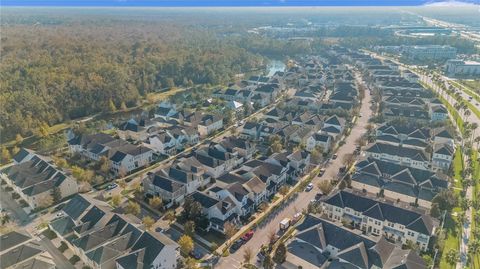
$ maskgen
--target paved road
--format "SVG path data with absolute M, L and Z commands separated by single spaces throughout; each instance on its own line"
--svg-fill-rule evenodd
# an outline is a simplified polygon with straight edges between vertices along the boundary
M 460 260 L 456 265 L 456 269 L 460 269 L 465 267 L 467 262 L 468 252 L 468 244 L 470 239 L 471 231 L 471 221 L 472 215 L 471 208 L 468 208 L 465 212 L 466 220 L 463 224 L 463 229 L 462 230 L 459 250 L 460 254 Z M 434 83 L 430 77 L 416 72 L 410 67 L 404 64 L 403 67 L 412 71 L 419 75 L 421 81 L 430 86 L 433 90 L 439 94 L 454 108 L 457 102 L 457 101 L 435 83 Z M 461 97 L 464 101 L 472 103 L 478 107 L 475 100 L 469 101 L 470 95 L 463 91 L 463 88 L 451 83 L 447 77 L 440 75 L 441 83 L 444 83 L 447 87 L 451 84 L 461 91 Z M 477 117 L 472 110 L 470 115 L 466 117 L 466 116 L 459 112 L 464 120 L 471 123 L 476 122 L 480 127 L 480 118 Z M 473 191 L 471 186 L 467 188 L 465 196 L 467 199 L 472 200 Z M 387 58 L 399 64 L 402 64 L 392 58 Z M 375 57 L 384 59 L 386 58 L 375 54 Z M 465 160 L 466 158 L 469 156 L 465 156 Z M 475 138 L 475 132 L 474 135 Z
M 24 211 L 16 201 L 14 201 L 10 194 L 5 191 L 1 188 L 0 189 L 0 203 L 2 207 L 3 208 L 12 213 L 13 217 L 17 222 L 19 225 L 24 226 L 28 224 L 31 220 L 31 219 L 28 214 Z
M 73 269 L 75 268 L 69 261 L 53 244 L 49 239 L 42 235 L 41 236 L 40 243 L 51 255 L 54 261 L 57 268 L 68 269 Z
M 356 140 L 366 132 L 365 128 L 368 124 L 368 120 L 372 114 L 370 107 L 370 102 L 371 98 L 370 93 L 367 89 L 360 111 L 363 116 L 358 119 L 356 124 L 353 128 L 350 135 L 346 139 L 345 144 L 339 148 L 337 152 L 338 158 L 330 162 L 327 167 L 323 177 L 319 178 L 318 177 L 313 180 L 314 188 L 311 192 L 301 192 L 295 199 L 274 215 L 267 224 L 257 229 L 252 239 L 249 241 L 234 253 L 226 257 L 221 258 L 215 268 L 223 268 L 227 269 L 236 268 L 241 268 L 241 264 L 243 260 L 243 256 L 245 248 L 250 248 L 255 256 L 260 249 L 261 246 L 268 244 L 268 234 L 272 231 L 277 231 L 279 226 L 279 222 L 285 218 L 291 218 L 296 213 L 300 212 L 307 207 L 310 201 L 314 199 L 315 195 L 319 190 L 317 186 L 316 186 L 319 181 L 332 178 L 337 175 L 339 167 L 343 166 L 341 157 L 353 152 L 356 146 Z

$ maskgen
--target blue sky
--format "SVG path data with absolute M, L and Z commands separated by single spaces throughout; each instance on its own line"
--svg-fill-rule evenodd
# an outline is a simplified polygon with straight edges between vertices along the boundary
M 444 2 L 440 0 L 1 0 L 1 5 L 16 6 L 99 6 L 122 7 L 134 7 L 157 6 L 161 7 L 184 6 L 204 7 L 221 6 L 417 6 L 435 2 Z M 479 4 L 480 0 L 464 0 L 464 2 Z

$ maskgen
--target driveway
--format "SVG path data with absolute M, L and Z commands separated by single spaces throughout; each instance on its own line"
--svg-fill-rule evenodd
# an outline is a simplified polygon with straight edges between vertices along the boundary
M 271 231 L 277 232 L 280 221 L 286 218 L 292 218 L 294 214 L 300 212 L 307 207 L 311 200 L 315 199 L 315 195 L 319 190 L 316 184 L 321 180 L 330 179 L 336 176 L 340 167 L 343 166 L 342 161 L 344 155 L 352 153 L 356 146 L 355 141 L 366 132 L 365 128 L 368 124 L 368 120 L 372 114 L 370 101 L 371 99 L 370 93 L 367 89 L 360 111 L 363 116 L 358 119 L 352 130 L 350 135 L 346 139 L 345 144 L 339 148 L 337 152 L 338 158 L 330 162 L 327 166 L 324 176 L 313 179 L 314 189 L 309 192 L 302 192 L 292 201 L 288 203 L 281 209 L 271 216 L 267 224 L 257 228 L 252 239 L 250 240 L 234 253 L 226 257 L 222 257 L 215 267 L 228 269 L 233 268 L 241 268 L 241 264 L 243 260 L 243 255 L 246 248 L 250 248 L 253 252 L 253 257 L 251 262 L 255 262 L 256 256 L 262 245 L 268 245 L 268 236 Z
M 17 220 L 19 225 L 24 226 L 31 222 L 31 218 L 14 199 L 12 199 L 11 195 L 12 194 L 5 191 L 1 188 L 0 189 L 0 203 L 2 207 L 3 208 L 12 213 L 14 219 Z
M 171 227 L 165 231 L 164 230 L 164 234 L 168 236 L 171 239 L 177 242 L 178 242 L 179 238 L 183 235 L 183 233 L 173 228 L 173 226 L 169 226 Z M 200 254 L 202 258 L 211 253 L 210 252 L 210 251 L 205 248 L 197 243 L 195 241 L 194 244 L 194 250 L 195 252 Z
M 73 269 L 75 268 L 69 261 L 53 244 L 49 239 L 42 235 L 39 237 L 41 238 L 40 243 L 51 255 L 54 261 L 57 268 L 69 269 Z

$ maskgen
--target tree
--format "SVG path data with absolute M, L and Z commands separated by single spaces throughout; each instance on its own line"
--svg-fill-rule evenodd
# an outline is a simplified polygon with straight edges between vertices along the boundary
M 127 110 L 127 107 L 124 101 L 122 101 L 120 106 L 120 110 L 125 111 Z
M 456 265 L 456 264 L 459 260 L 459 254 L 457 250 L 453 249 L 449 249 L 447 253 L 446 254 L 446 260 L 448 264 L 452 266 L 452 267 Z
M 126 184 L 125 180 L 120 180 L 119 179 L 118 184 L 122 190 L 125 190 L 127 186 L 127 182 Z
M 139 215 L 141 211 L 140 205 L 137 203 L 133 201 L 129 201 L 126 207 L 125 208 L 126 212 L 133 215 Z
M 7 162 L 11 160 L 11 156 L 9 151 L 6 147 L 2 147 L 2 151 L 1 155 L 2 159 L 2 162 Z
M 60 190 L 59 187 L 53 187 L 52 192 L 52 198 L 54 203 L 58 203 L 62 198 L 62 195 Z
M 280 141 L 276 141 L 271 144 L 271 150 L 273 153 L 277 153 L 281 151 L 282 151 L 283 147 L 282 143 Z
M 311 152 L 311 162 L 317 164 L 321 161 L 321 158 L 322 154 L 320 150 L 315 147 Z
M 273 261 L 270 255 L 268 254 L 267 254 L 264 259 L 262 264 L 264 269 L 273 269 L 274 263 L 273 265 Z
M 236 234 L 237 230 L 235 226 L 235 225 L 228 221 L 224 223 L 224 230 L 225 234 L 227 237 L 227 241 L 230 241 L 235 234 Z
M 185 259 L 184 263 L 182 268 L 187 269 L 199 269 L 198 264 L 197 266 L 197 261 L 193 258 L 189 257 Z
M 439 218 L 441 215 L 441 211 L 440 211 L 438 203 L 433 203 L 431 206 L 430 213 L 432 217 Z
M 350 153 L 349 154 L 345 154 L 342 160 L 344 165 L 348 168 L 349 167 L 354 164 L 355 159 L 354 155 Z
M 186 256 L 192 251 L 194 247 L 194 243 L 191 237 L 187 235 L 182 235 L 178 241 L 181 253 Z
M 148 232 L 155 223 L 155 221 L 152 217 L 148 216 L 144 216 L 146 217 L 142 218 L 142 222 L 145 227 L 145 228 Z
M 277 237 L 277 235 L 275 231 L 276 230 L 270 230 L 268 233 L 269 244 L 274 244 L 275 241 Z
M 11 150 L 11 154 L 14 156 L 21 150 L 16 146 L 14 146 Z
M 245 265 L 246 264 L 250 264 L 251 258 L 252 260 L 252 249 L 248 247 L 247 246 L 244 250 L 243 257 Z
M 54 201 L 52 195 L 50 194 L 47 195 L 42 197 L 41 198 L 38 203 L 38 207 L 42 208 L 46 208 L 52 205 Z
M 284 196 L 288 193 L 289 189 L 288 186 L 284 185 L 281 187 L 280 186 L 279 193 L 283 196 Z
M 55 158 L 55 163 L 58 167 L 62 168 L 66 168 L 68 165 L 67 161 L 63 158 Z
M 161 206 L 163 202 L 161 198 L 159 196 L 155 196 L 149 199 L 149 205 L 153 208 L 157 209 Z
M 116 208 L 120 205 L 121 199 L 121 195 L 117 194 L 113 194 L 115 195 L 112 195 L 111 200 L 111 202 L 114 208 Z
M 317 185 L 318 187 L 322 192 L 325 195 L 329 194 L 333 187 L 330 180 L 321 180 Z
M 175 212 L 173 210 L 169 210 L 165 213 L 164 217 L 167 221 L 172 222 L 176 219 Z
M 185 199 L 184 206 L 184 213 L 185 217 L 189 220 L 198 221 L 202 215 L 203 211 L 202 205 L 198 202 L 194 201 L 192 197 L 188 197 Z
M 286 260 L 286 257 L 287 249 L 284 243 L 280 243 L 276 250 L 275 251 L 273 259 L 276 263 L 281 264 Z
M 453 209 L 457 202 L 457 198 L 456 198 L 454 193 L 450 190 L 442 190 L 433 198 L 432 203 L 432 204 L 436 203 L 437 204 L 440 211 L 444 211 L 445 210 L 449 212 Z
M 194 237 L 195 231 L 195 222 L 193 221 L 187 221 L 184 225 L 184 230 L 185 234 L 191 237 Z
M 16 134 L 15 140 L 17 144 L 20 144 L 23 140 L 23 136 L 22 138 L 21 134 Z
M 107 157 L 105 156 L 101 156 L 99 160 L 100 167 L 100 171 L 105 174 L 108 174 L 111 168 L 111 164 Z
M 116 107 L 115 104 L 111 98 L 108 103 L 108 106 L 109 112 L 114 112 L 116 111 Z

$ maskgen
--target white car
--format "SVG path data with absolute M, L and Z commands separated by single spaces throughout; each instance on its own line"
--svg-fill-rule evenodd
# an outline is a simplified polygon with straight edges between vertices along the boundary
M 306 188 L 305 191 L 309 192 L 310 191 L 313 189 L 313 183 L 309 183 Z

